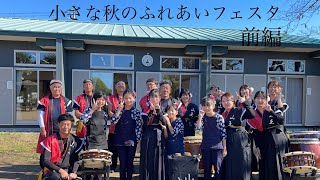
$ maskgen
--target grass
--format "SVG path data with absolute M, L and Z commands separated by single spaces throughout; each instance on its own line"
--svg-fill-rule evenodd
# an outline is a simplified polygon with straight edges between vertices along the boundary
M 11 132 L 0 132 L 0 165 L 6 165 L 27 164 L 38 164 L 39 160 L 39 155 L 35 153 L 38 137 L 38 133 L 33 133 Z

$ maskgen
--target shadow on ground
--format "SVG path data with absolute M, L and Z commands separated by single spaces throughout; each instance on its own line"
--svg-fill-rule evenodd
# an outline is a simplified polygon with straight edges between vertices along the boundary
M 0 166 L 0 180 L 4 180 L 4 179 L 8 180 L 12 179 L 21 180 L 36 180 L 38 176 L 40 169 L 39 165 L 4 165 Z

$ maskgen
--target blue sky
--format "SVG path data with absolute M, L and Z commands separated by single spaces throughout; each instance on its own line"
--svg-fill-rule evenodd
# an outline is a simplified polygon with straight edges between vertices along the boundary
M 16 17 L 31 18 L 54 19 L 54 16 L 48 17 L 57 4 L 61 10 L 65 11 L 72 8 L 72 6 L 80 7 L 78 21 L 94 22 L 88 17 L 86 17 L 91 4 L 95 8 L 100 10 L 100 20 L 96 20 L 95 22 L 106 22 L 105 17 L 102 17 L 104 13 L 104 6 L 109 5 L 114 5 L 120 10 L 116 13 L 120 19 L 119 21 L 114 18 L 107 22 L 126 24 L 138 24 L 157 25 L 172 26 L 195 27 L 221 28 L 230 29 L 243 29 L 247 28 L 251 29 L 254 27 L 261 30 L 266 27 L 269 28 L 275 28 L 284 26 L 287 23 L 276 19 L 280 11 L 288 8 L 289 0 L 111 0 L 107 1 L 99 0 L 30 0 L 26 1 L 18 0 L 9 0 L 2 3 L 0 7 L 0 17 Z M 141 16 L 145 15 L 146 6 L 150 8 L 149 12 L 154 14 L 157 18 L 162 5 L 164 8 L 170 8 L 173 19 L 168 19 L 166 15 L 163 16 L 163 21 L 158 18 L 150 19 L 140 19 Z M 177 19 L 178 9 L 182 5 L 187 8 L 188 12 L 190 12 L 190 19 L 186 21 Z M 121 12 L 127 7 L 131 7 L 135 8 L 137 14 L 135 18 L 129 21 L 130 14 L 126 19 L 124 19 Z M 272 21 L 267 20 L 271 17 L 271 13 L 267 14 L 271 6 L 278 7 L 279 10 Z M 316 21 L 320 16 L 316 15 L 311 20 L 308 25 L 320 25 Z M 260 9 L 256 12 L 261 16 L 261 20 L 256 15 L 250 19 L 248 19 L 253 13 L 256 10 L 250 10 L 250 8 L 258 8 Z M 222 7 L 226 8 L 224 12 L 218 20 L 216 20 L 222 10 L 214 10 L 214 8 L 222 8 Z M 242 16 L 242 19 L 231 19 L 231 17 L 235 17 L 235 11 L 240 11 L 239 16 Z M 199 19 L 196 18 L 195 13 L 195 7 L 201 13 Z M 59 11 L 59 20 L 68 20 L 64 18 Z M 297 34 L 302 27 L 291 33 L 289 34 Z M 204 16 L 206 13 L 206 9 L 210 16 Z M 90 14 L 94 16 L 94 9 Z

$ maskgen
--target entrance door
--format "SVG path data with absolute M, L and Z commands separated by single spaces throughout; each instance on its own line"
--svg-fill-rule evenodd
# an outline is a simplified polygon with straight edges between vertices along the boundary
M 286 96 L 289 107 L 287 114 L 287 124 L 301 125 L 302 123 L 302 114 L 304 106 L 303 105 L 303 79 L 301 78 L 289 78 L 288 76 L 287 81 L 287 96 Z

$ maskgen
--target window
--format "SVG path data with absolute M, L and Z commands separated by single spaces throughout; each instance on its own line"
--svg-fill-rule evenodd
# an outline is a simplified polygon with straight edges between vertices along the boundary
M 162 80 L 170 80 L 172 83 L 171 96 L 175 98 L 179 97 L 179 92 L 180 94 L 181 89 L 189 89 L 193 96 L 192 97 L 191 101 L 196 104 L 198 105 L 200 102 L 199 103 L 200 97 L 200 90 L 199 83 L 200 79 L 198 74 L 190 74 L 182 73 L 176 74 L 166 73 L 162 73 Z
M 133 68 L 133 56 L 129 55 L 117 55 L 115 56 L 114 57 L 114 67 L 121 68 Z
M 91 56 L 91 67 L 94 68 L 113 69 L 113 68 L 120 69 L 133 69 L 134 67 L 134 56 L 132 55 L 113 54 L 104 54 L 92 53 Z
M 292 60 L 274 59 L 269 59 L 268 62 L 268 71 L 269 73 L 273 73 L 292 74 L 304 74 L 305 72 L 305 61 L 303 60 Z
M 212 59 L 212 64 L 211 69 L 214 70 L 223 70 L 223 60 L 221 59 Z
M 56 63 L 56 55 L 57 54 L 53 53 L 40 52 L 40 64 L 48 64 L 55 65 Z
M 212 71 L 229 72 L 243 72 L 244 66 L 244 59 L 238 58 L 213 58 L 212 60 L 211 69 Z
M 35 69 L 17 69 L 16 72 L 16 114 L 17 124 L 26 124 L 28 125 L 33 124 L 37 124 L 37 113 L 36 109 L 37 105 L 37 101 L 43 97 L 49 94 L 50 91 L 49 86 L 50 81 L 56 78 L 55 71 L 44 69 L 39 70 Z
M 162 68 L 167 69 L 179 69 L 179 58 L 163 57 L 162 59 L 161 57 L 161 62 Z
M 19 64 L 36 64 L 36 52 L 16 52 L 16 63 Z
M 287 72 L 290 73 L 305 73 L 305 68 L 304 70 L 305 64 L 304 66 L 304 61 L 300 61 L 291 60 L 287 61 L 288 67 Z
M 164 70 L 175 70 L 192 71 L 198 71 L 199 69 L 199 58 L 193 57 L 187 57 L 169 56 L 162 56 L 160 57 L 161 63 L 161 69 Z
M 46 67 L 51 66 L 55 66 L 56 64 L 56 53 L 54 52 L 35 51 L 22 51 L 18 50 L 14 52 L 15 58 L 15 65 L 30 66 L 44 66 Z
M 115 87 L 116 82 L 120 81 L 124 81 L 128 89 L 133 89 L 133 74 L 129 72 L 115 72 L 95 71 L 91 71 L 90 75 L 94 82 L 95 90 L 96 91 L 102 91 L 106 93 L 106 95 L 110 95 L 114 93 L 115 91 L 114 87 Z
M 111 56 L 109 55 L 92 55 L 91 58 L 91 66 L 96 67 L 110 67 L 111 69 Z
M 182 69 L 187 69 L 198 70 L 199 68 L 199 58 L 182 58 Z
M 231 59 L 226 59 L 226 70 L 229 71 L 243 71 L 243 60 Z
M 269 60 L 268 63 L 268 68 L 269 72 L 284 72 L 286 71 L 285 67 L 286 69 L 286 63 L 285 61 L 277 60 Z

